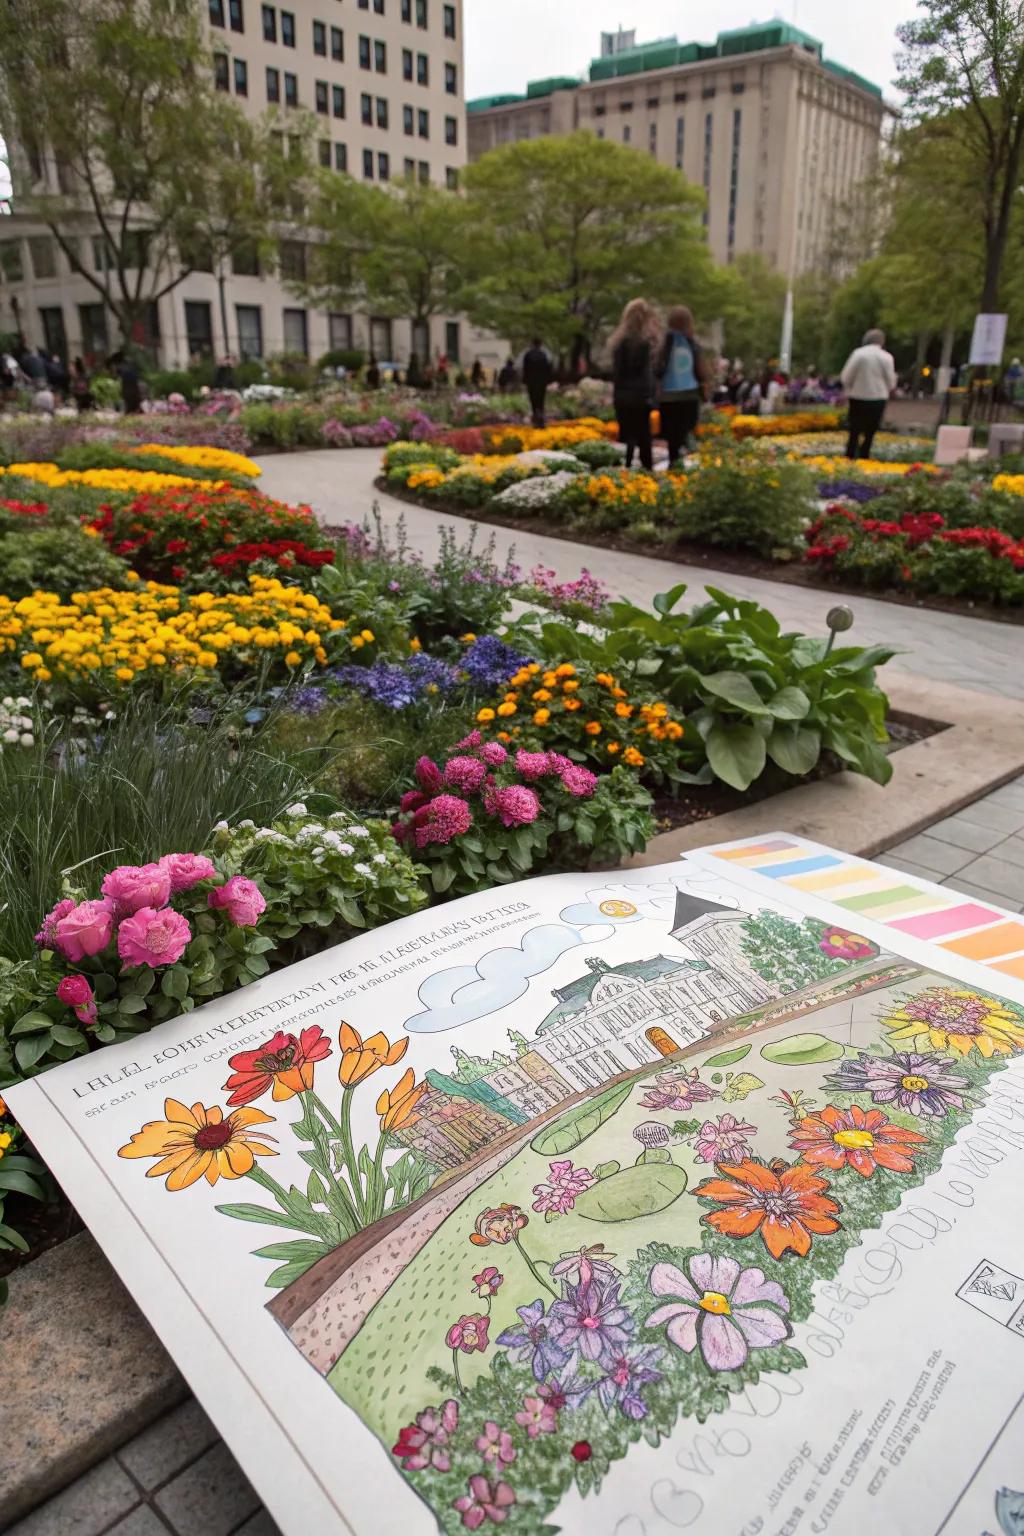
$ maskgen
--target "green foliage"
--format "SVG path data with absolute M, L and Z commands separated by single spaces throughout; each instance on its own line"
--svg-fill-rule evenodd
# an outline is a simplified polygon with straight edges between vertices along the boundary
M 57 592 L 65 600 L 72 592 L 107 587 L 122 589 L 128 586 L 126 562 L 111 552 L 100 539 L 87 536 L 81 529 L 73 526 L 52 526 L 47 518 L 36 522 L 21 518 L 19 527 L 0 531 L 0 592 L 16 601 L 40 589 Z
M 730 356 L 741 356 L 752 368 L 758 359 L 764 361 L 778 354 L 787 284 L 784 275 L 769 265 L 758 252 L 742 252 L 730 265 L 716 269 L 711 286 L 715 315 L 723 321 L 725 348 Z
M 21 1150 L 22 1136 L 19 1127 L 0 1110 L 0 1254 L 12 1251 L 27 1253 L 30 1247 L 22 1234 L 10 1223 L 5 1208 L 7 1197 L 12 1195 L 44 1203 L 54 1195 L 52 1181 L 41 1163 L 34 1157 Z M 0 1307 L 6 1299 L 6 1282 L 0 1277 Z
M 597 469 L 620 465 L 622 461 L 622 452 L 618 446 L 606 439 L 597 439 L 572 445 L 571 453 L 591 469 Z M 563 464 L 558 468 L 568 468 L 572 466 Z
M 715 442 L 701 453 L 698 471 L 687 478 L 675 516 L 681 536 L 728 548 L 750 549 L 763 556 L 778 558 L 792 553 L 797 548 L 804 525 L 815 509 L 815 484 L 810 471 L 781 452 L 773 459 L 754 443 Z
M 574 1107 L 543 1128 L 533 1139 L 530 1144 L 532 1150 L 542 1156 L 562 1155 L 580 1145 L 614 1114 L 629 1097 L 636 1083 L 632 1080 L 615 1085 Z
M 821 937 L 827 925 L 810 917 L 799 923 L 766 909 L 748 919 L 743 925 L 742 950 L 754 970 L 763 980 L 788 992 L 798 990 L 846 968 L 846 962 L 826 955 L 820 948 Z M 726 1064 L 716 1059 L 715 1065 Z

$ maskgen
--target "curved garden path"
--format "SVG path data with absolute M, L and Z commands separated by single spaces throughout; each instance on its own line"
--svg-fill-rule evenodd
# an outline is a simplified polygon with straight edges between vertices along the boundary
M 756 599 L 777 614 L 784 628 L 823 634 L 825 614 L 835 601 L 846 601 L 856 614 L 851 640 L 863 644 L 886 643 L 902 653 L 893 666 L 929 679 L 1024 700 L 1024 627 L 884 602 L 865 596 L 838 598 L 826 588 L 816 589 L 723 572 L 718 574 L 691 566 L 579 544 L 538 534 L 498 530 L 497 546 L 502 555 L 508 543 L 514 543 L 518 563 L 526 570 L 539 563 L 555 570 L 561 579 L 574 579 L 584 566 L 607 583 L 613 593 L 644 604 L 680 580 L 688 583 L 696 597 L 707 579 L 734 594 Z M 261 490 L 286 501 L 309 503 L 321 519 L 334 524 L 362 520 L 377 500 L 388 524 L 404 514 L 410 544 L 429 557 L 437 550 L 439 529 L 450 525 L 461 538 L 468 529 L 467 519 L 417 507 L 374 489 L 380 463 L 379 449 L 301 451 L 262 457 Z

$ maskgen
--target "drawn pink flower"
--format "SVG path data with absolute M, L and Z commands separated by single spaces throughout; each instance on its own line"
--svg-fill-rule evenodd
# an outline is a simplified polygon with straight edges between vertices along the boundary
M 504 1277 L 495 1266 L 488 1266 L 478 1274 L 473 1276 L 473 1284 L 471 1288 L 481 1299 L 487 1299 L 493 1297 L 504 1282 Z
M 54 926 L 54 942 L 63 955 L 73 962 L 78 962 L 88 956 L 93 956 L 101 952 L 110 941 L 113 934 L 113 915 L 106 901 L 89 900 L 79 903 L 57 920 Z
M 109 872 L 101 882 L 101 892 L 119 917 L 128 916 L 143 907 L 159 908 L 165 905 L 171 893 L 171 872 L 157 863 L 149 863 L 141 866 L 120 866 Z
M 154 968 L 175 964 L 180 958 L 192 937 L 190 925 L 184 917 L 168 907 L 158 911 L 148 907 L 143 907 L 120 923 L 117 937 L 118 953 L 127 966 L 146 965 Z
M 477 758 L 466 755 L 459 755 L 452 758 L 445 764 L 444 783 L 464 795 L 471 794 L 480 788 L 487 775 L 487 766 Z
M 470 1530 L 477 1530 L 487 1519 L 499 1525 L 506 1520 L 512 1507 L 516 1502 L 516 1495 L 508 1484 L 500 1480 L 491 1481 L 483 1474 L 476 1474 L 468 1479 L 469 1492 L 454 1501 L 453 1507 L 460 1512 L 463 1525 Z
M 445 1338 L 446 1347 L 468 1354 L 475 1352 L 484 1352 L 488 1345 L 489 1318 L 481 1314 L 468 1314 L 463 1316 L 449 1328 Z
M 738 1120 L 735 1116 L 725 1113 L 715 1121 L 708 1120 L 701 1126 L 695 1146 L 695 1156 L 698 1161 L 709 1163 L 740 1161 L 749 1155 L 750 1149 L 747 1138 L 756 1135 L 756 1127 Z
M 746 1362 L 750 1350 L 779 1343 L 793 1331 L 786 1317 L 790 1304 L 779 1283 L 768 1281 L 760 1267 L 744 1268 L 733 1258 L 698 1253 L 688 1261 L 689 1276 L 671 1262 L 654 1265 L 648 1282 L 655 1296 L 677 1298 L 655 1310 L 647 1319 L 647 1328 L 667 1324 L 668 1340 L 687 1354 L 698 1348 L 710 1370 L 735 1370 Z
M 85 976 L 77 974 L 63 977 L 56 989 L 57 998 L 74 1011 L 80 1023 L 90 1025 L 96 1021 L 97 1013 L 92 986 Z
M 407 1425 L 400 1430 L 398 1441 L 392 1448 L 392 1454 L 401 1460 L 405 1471 L 416 1471 L 428 1468 L 443 1472 L 450 1470 L 449 1442 L 458 1425 L 459 1409 L 455 1399 L 447 1399 L 440 1408 L 429 1407 L 418 1414 L 414 1425 Z
M 211 860 L 204 855 L 197 855 L 193 853 L 175 853 L 162 856 L 158 865 L 169 873 L 171 893 L 176 893 L 190 888 L 201 881 L 215 877 L 217 872 Z
M 529 1439 L 536 1439 L 540 1434 L 552 1433 L 557 1430 L 557 1411 L 553 1403 L 541 1396 L 528 1395 L 523 1398 L 523 1408 L 515 1414 L 516 1423 L 526 1430 Z
M 251 927 L 256 925 L 260 916 L 266 910 L 266 901 L 256 882 L 236 874 L 208 894 L 208 906 L 212 909 L 224 910 L 231 922 L 240 927 Z
M 511 828 L 530 824 L 536 820 L 540 813 L 540 802 L 535 790 L 521 785 L 513 785 L 501 788 L 489 788 L 485 795 L 483 803 L 488 814 L 499 818 L 505 826 Z
M 554 1161 L 549 1164 L 549 1182 L 535 1185 L 532 1192 L 538 1197 L 532 1207 L 535 1211 L 547 1213 L 566 1214 L 574 1208 L 575 1198 L 596 1182 L 595 1175 L 586 1168 L 575 1168 L 570 1160 Z
M 483 1433 L 475 1439 L 476 1449 L 480 1452 L 485 1463 L 499 1469 L 515 1460 L 516 1453 L 510 1433 L 501 1429 L 497 1422 L 489 1420 L 484 1423 Z
M 659 1074 L 640 1101 L 643 1106 L 652 1109 L 669 1109 L 683 1111 L 691 1109 L 695 1103 L 709 1100 L 717 1096 L 716 1091 L 699 1080 L 698 1069 L 694 1068 L 687 1073 L 685 1068 Z

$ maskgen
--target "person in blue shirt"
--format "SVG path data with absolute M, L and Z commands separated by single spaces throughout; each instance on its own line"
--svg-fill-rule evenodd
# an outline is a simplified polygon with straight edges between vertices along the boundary
M 700 348 L 695 338 L 693 316 L 687 307 L 681 305 L 671 308 L 667 318 L 668 328 L 655 369 L 659 382 L 659 402 L 662 435 L 666 438 L 670 463 L 676 462 L 689 443 L 698 423 L 703 389 L 703 365 Z

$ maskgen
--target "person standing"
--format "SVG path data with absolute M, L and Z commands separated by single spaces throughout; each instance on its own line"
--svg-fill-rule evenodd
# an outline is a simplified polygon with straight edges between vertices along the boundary
M 862 345 L 851 353 L 842 371 L 841 382 L 847 397 L 849 432 L 846 453 L 848 459 L 869 458 L 875 433 L 879 430 L 889 398 L 896 387 L 897 379 L 893 356 L 884 349 L 885 332 L 874 328 L 865 332 Z
M 93 400 L 88 372 L 81 357 L 76 357 L 73 362 L 70 375 L 70 392 L 79 413 L 83 412 L 92 408 Z
M 666 440 L 670 465 L 675 462 L 689 444 L 698 423 L 703 390 L 704 370 L 700 348 L 695 338 L 692 312 L 682 305 L 671 308 L 668 315 L 668 330 L 661 348 L 655 371 L 659 381 L 659 403 L 662 434 Z
M 654 361 L 660 342 L 660 327 L 656 313 L 646 300 L 637 298 L 626 304 L 617 328 L 610 341 L 613 376 L 613 400 L 620 440 L 626 447 L 626 468 L 632 467 L 634 453 L 638 453 L 642 466 L 649 471 L 654 470 L 650 418 L 656 387 Z
M 551 382 L 553 372 L 551 358 L 540 338 L 535 337 L 522 357 L 522 377 L 530 402 L 532 414 L 532 425 L 536 428 L 543 428 L 545 424 L 545 399 L 547 390 Z

